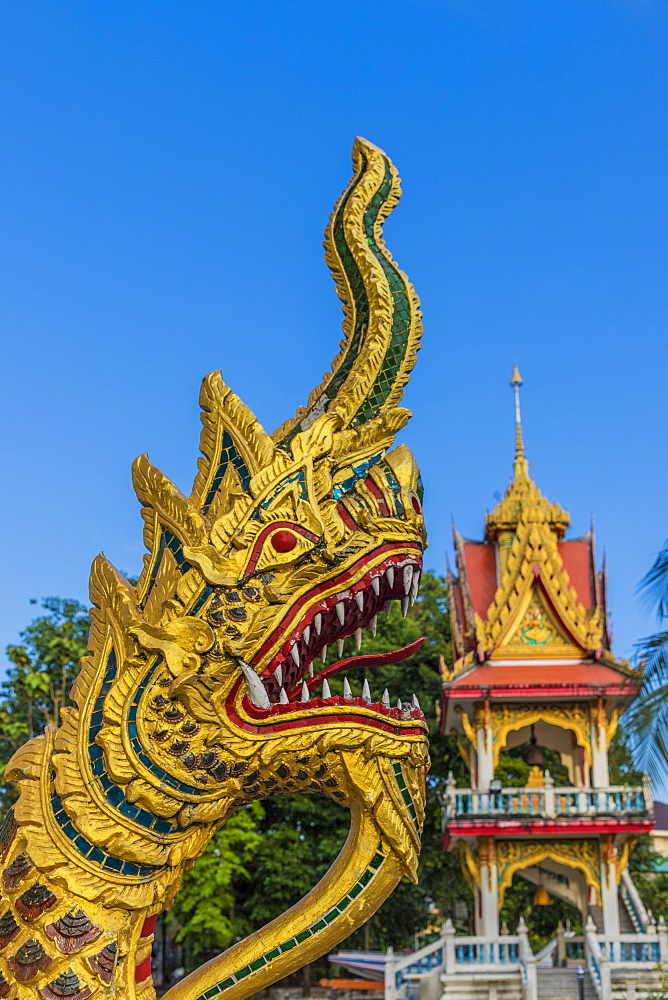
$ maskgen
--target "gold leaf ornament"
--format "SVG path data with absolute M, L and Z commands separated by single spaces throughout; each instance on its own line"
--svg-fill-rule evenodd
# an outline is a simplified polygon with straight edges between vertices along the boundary
M 329 797 L 351 813 L 351 831 L 343 850 L 321 882 L 296 906 L 167 991 L 168 1000 L 202 1000 L 207 991 L 224 989 L 226 1000 L 244 1000 L 321 955 L 366 921 L 403 877 L 415 878 L 424 808 L 428 726 L 418 708 L 335 697 L 311 683 L 310 670 L 327 640 L 333 645 L 367 626 L 388 601 L 415 599 L 426 538 L 418 494 L 418 467 L 405 446 L 389 451 L 410 413 L 398 405 L 420 346 L 421 322 L 416 292 L 383 243 L 382 223 L 401 195 L 398 174 L 385 152 L 359 138 L 353 148 L 353 175 L 327 226 L 325 255 L 344 306 L 344 337 L 333 365 L 307 403 L 271 437 L 216 371 L 204 378 L 200 395 L 202 427 L 197 475 L 188 498 L 143 454 L 133 465 L 133 483 L 142 508 L 147 555 L 136 588 L 99 555 L 90 571 L 91 621 L 88 650 L 59 731 L 50 730 L 15 753 L 6 774 L 20 785 L 4 865 L 24 854 L 54 909 L 32 920 L 29 932 L 50 963 L 34 980 L 46 997 L 61 977 L 101 998 L 152 1000 L 154 992 L 145 962 L 150 953 L 151 921 L 174 897 L 183 875 L 233 810 L 268 795 L 300 791 Z M 60 953 L 47 932 L 65 913 L 81 911 L 101 934 L 71 956 Z

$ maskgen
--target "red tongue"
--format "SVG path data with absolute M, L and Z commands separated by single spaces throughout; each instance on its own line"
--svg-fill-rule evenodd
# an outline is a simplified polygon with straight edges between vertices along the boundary
M 373 667 L 401 662 L 417 651 L 425 640 L 424 636 L 402 648 L 385 653 L 354 656 L 337 662 L 321 671 L 307 682 L 309 690 L 321 684 L 323 680 L 345 669 L 357 668 L 362 666 Z

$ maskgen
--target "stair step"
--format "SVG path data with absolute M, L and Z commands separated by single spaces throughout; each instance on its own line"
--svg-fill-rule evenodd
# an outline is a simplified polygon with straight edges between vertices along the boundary
M 621 898 L 617 897 L 617 903 L 618 907 L 620 932 L 623 934 L 628 933 L 636 933 L 636 928 Z M 597 905 L 589 905 L 589 912 L 594 922 L 599 933 L 604 933 L 604 921 L 602 908 Z
M 579 1000 L 578 974 L 575 968 L 537 968 L 537 1000 Z M 589 974 L 585 971 L 584 984 L 584 1000 L 596 1000 L 596 995 Z

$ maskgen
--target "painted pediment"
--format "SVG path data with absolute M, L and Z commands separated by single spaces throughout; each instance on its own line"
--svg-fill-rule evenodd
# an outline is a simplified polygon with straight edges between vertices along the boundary
M 485 617 L 475 615 L 476 648 L 491 659 L 511 655 L 534 657 L 543 655 L 567 657 L 587 655 L 603 647 L 603 632 L 600 611 L 585 609 L 570 581 L 558 548 L 558 538 L 547 519 L 536 516 L 536 508 L 524 511 L 531 516 L 520 516 L 508 548 L 497 591 Z

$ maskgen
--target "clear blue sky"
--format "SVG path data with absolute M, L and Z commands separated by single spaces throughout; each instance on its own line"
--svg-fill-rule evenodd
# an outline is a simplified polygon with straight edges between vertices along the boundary
M 600 553 L 607 545 L 617 652 L 625 656 L 654 623 L 639 606 L 635 587 L 668 534 L 666 427 L 667 3 L 577 0 L 366 0 L 110 2 L 5 0 L 0 9 L 0 169 L 3 470 L 1 513 L 4 533 L 0 640 L 11 642 L 36 611 L 28 599 L 52 594 L 86 599 L 89 563 L 101 548 L 124 572 L 138 572 L 142 556 L 141 521 L 130 483 L 130 461 L 143 450 L 184 489 L 189 488 L 197 457 L 199 381 L 216 367 L 271 431 L 304 400 L 336 352 L 341 327 L 338 302 L 321 255 L 322 231 L 332 204 L 349 179 L 351 142 L 358 133 L 386 148 L 402 173 L 405 196 L 385 229 L 389 246 L 416 285 L 424 306 L 425 341 L 406 400 L 416 413 L 404 434 L 423 467 L 431 543 L 426 564 L 443 572 L 452 512 L 462 533 L 479 538 L 485 510 L 509 480 L 513 448 L 511 369 L 515 359 L 522 370 L 525 437 L 533 475 L 548 497 L 569 509 L 575 534 L 585 532 L 594 512 Z

